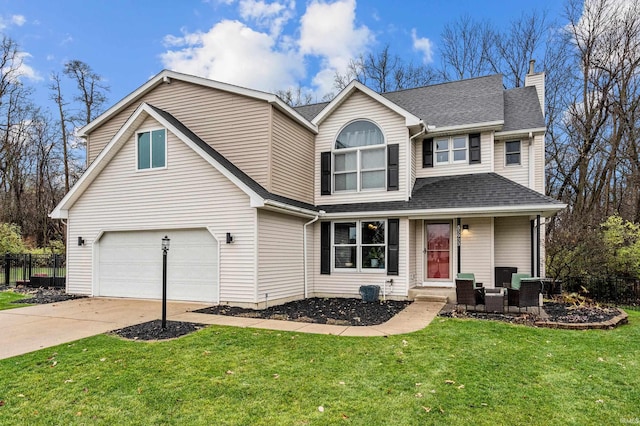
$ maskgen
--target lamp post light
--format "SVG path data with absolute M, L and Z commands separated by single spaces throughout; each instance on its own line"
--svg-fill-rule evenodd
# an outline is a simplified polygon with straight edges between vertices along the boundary
M 162 284 L 163 288 L 162 303 L 162 329 L 166 329 L 166 314 L 167 292 L 167 254 L 169 250 L 170 244 L 170 239 L 166 235 L 162 240 L 163 262 L 163 271 Z

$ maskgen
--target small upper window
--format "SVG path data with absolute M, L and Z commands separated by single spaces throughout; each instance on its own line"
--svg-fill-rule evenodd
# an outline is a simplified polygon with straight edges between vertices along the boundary
M 333 185 L 335 192 L 350 191 L 372 190 L 386 188 L 386 153 L 384 137 L 380 129 L 371 122 L 362 120 L 350 123 L 341 131 L 336 139 L 334 152 Z
M 137 152 L 138 170 L 141 170 L 166 167 L 166 131 L 163 129 L 137 133 Z
M 505 143 L 506 165 L 517 165 L 521 164 L 521 141 L 509 141 Z
M 444 138 L 435 140 L 435 148 L 436 164 L 462 163 L 467 161 L 467 136 L 454 136 L 452 137 Z

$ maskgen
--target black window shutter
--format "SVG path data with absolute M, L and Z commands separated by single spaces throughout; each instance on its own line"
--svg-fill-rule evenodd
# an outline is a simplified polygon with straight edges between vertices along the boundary
M 432 167 L 433 167 L 433 138 L 423 139 L 423 168 Z
M 480 134 L 469 134 L 469 164 L 477 164 L 481 163 L 481 151 Z
M 330 274 L 331 268 L 331 222 L 327 222 L 323 221 L 321 224 L 321 251 L 320 274 Z
M 387 274 L 390 275 L 399 275 L 399 219 L 388 219 L 388 251 Z
M 331 195 L 331 152 L 321 152 L 321 195 Z
M 388 145 L 387 150 L 388 150 L 387 159 L 387 191 L 395 191 L 399 190 L 399 144 L 394 144 L 392 145 Z

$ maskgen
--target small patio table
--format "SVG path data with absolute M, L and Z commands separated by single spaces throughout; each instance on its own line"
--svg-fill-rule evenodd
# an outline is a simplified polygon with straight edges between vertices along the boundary
M 485 308 L 486 312 L 504 312 L 504 302 L 506 294 L 506 288 L 485 288 Z

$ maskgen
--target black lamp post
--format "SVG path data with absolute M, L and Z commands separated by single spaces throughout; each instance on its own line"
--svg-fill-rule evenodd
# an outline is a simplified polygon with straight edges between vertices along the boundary
M 166 314 L 167 292 L 167 254 L 169 250 L 170 244 L 170 239 L 166 235 L 162 240 L 163 262 L 163 282 L 162 311 L 162 329 L 166 329 Z

